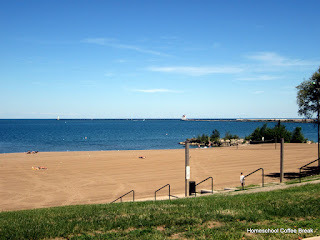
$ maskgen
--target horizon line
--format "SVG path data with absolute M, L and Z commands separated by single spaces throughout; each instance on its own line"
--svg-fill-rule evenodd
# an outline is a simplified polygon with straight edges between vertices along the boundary
M 0 118 L 0 120 L 55 120 L 59 121 L 66 120 L 181 120 L 181 118 L 146 118 L 141 117 L 137 118 L 60 118 L 59 120 L 56 118 Z M 300 120 L 307 119 L 312 119 L 314 118 L 309 118 L 289 117 L 248 117 L 242 118 L 238 117 L 240 118 L 187 118 L 187 122 L 189 120 L 243 120 L 241 119 L 248 120 L 256 120 L 254 119 L 261 120 L 265 120 L 263 119 L 270 120 L 278 120 L 278 119 L 282 120 L 287 119 L 291 120 L 296 119 L 302 119 Z

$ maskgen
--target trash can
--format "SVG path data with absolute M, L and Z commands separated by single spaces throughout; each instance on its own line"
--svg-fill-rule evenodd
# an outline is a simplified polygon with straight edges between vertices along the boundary
M 196 182 L 194 181 L 189 181 L 189 196 L 191 196 L 191 195 L 196 193 Z

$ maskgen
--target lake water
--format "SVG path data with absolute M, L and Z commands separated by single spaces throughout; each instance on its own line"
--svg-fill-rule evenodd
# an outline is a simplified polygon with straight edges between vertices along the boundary
M 235 134 L 241 137 L 245 137 L 253 132 L 255 128 L 264 124 L 263 122 L 234 122 L 216 121 L 212 122 L 202 121 L 161 120 L 140 120 L 33 120 L 0 120 L 0 153 L 7 153 L 33 151 L 89 151 L 112 150 L 131 150 L 154 149 L 178 149 L 184 147 L 178 144 L 178 143 L 192 137 L 204 134 L 211 135 L 212 131 L 217 128 L 222 138 L 228 130 L 233 135 Z M 315 124 L 307 123 L 284 123 L 287 129 L 291 131 L 297 126 L 301 126 L 304 136 L 310 140 L 317 141 L 317 128 Z M 276 123 L 268 123 L 268 127 L 273 127 Z

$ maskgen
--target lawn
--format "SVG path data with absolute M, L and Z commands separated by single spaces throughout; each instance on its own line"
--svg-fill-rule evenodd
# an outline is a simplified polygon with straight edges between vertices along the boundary
M 296 239 L 320 235 L 320 184 L 308 184 L 303 186 L 274 191 L 249 194 L 242 194 L 230 196 L 220 195 L 165 201 L 153 201 L 129 203 L 119 203 L 99 205 L 84 205 L 6 212 L 0 212 L 0 239 Z M 270 229 L 274 231 L 278 229 L 279 233 L 249 233 L 247 229 Z M 301 229 L 308 230 L 312 229 L 313 233 L 299 233 Z M 282 231 L 296 231 L 297 233 L 280 233 Z

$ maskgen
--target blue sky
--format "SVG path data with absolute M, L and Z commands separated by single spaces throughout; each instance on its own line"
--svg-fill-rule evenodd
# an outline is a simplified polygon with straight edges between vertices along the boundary
M 13 1 L 0 1 L 0 73 L 1 93 L 0 118 L 94 118 L 180 118 L 184 113 L 190 118 L 297 118 L 296 91 L 295 87 L 314 73 L 320 65 L 320 50 L 319 13 L 320 1 L 213 1 L 164 1 L 80 1 Z

